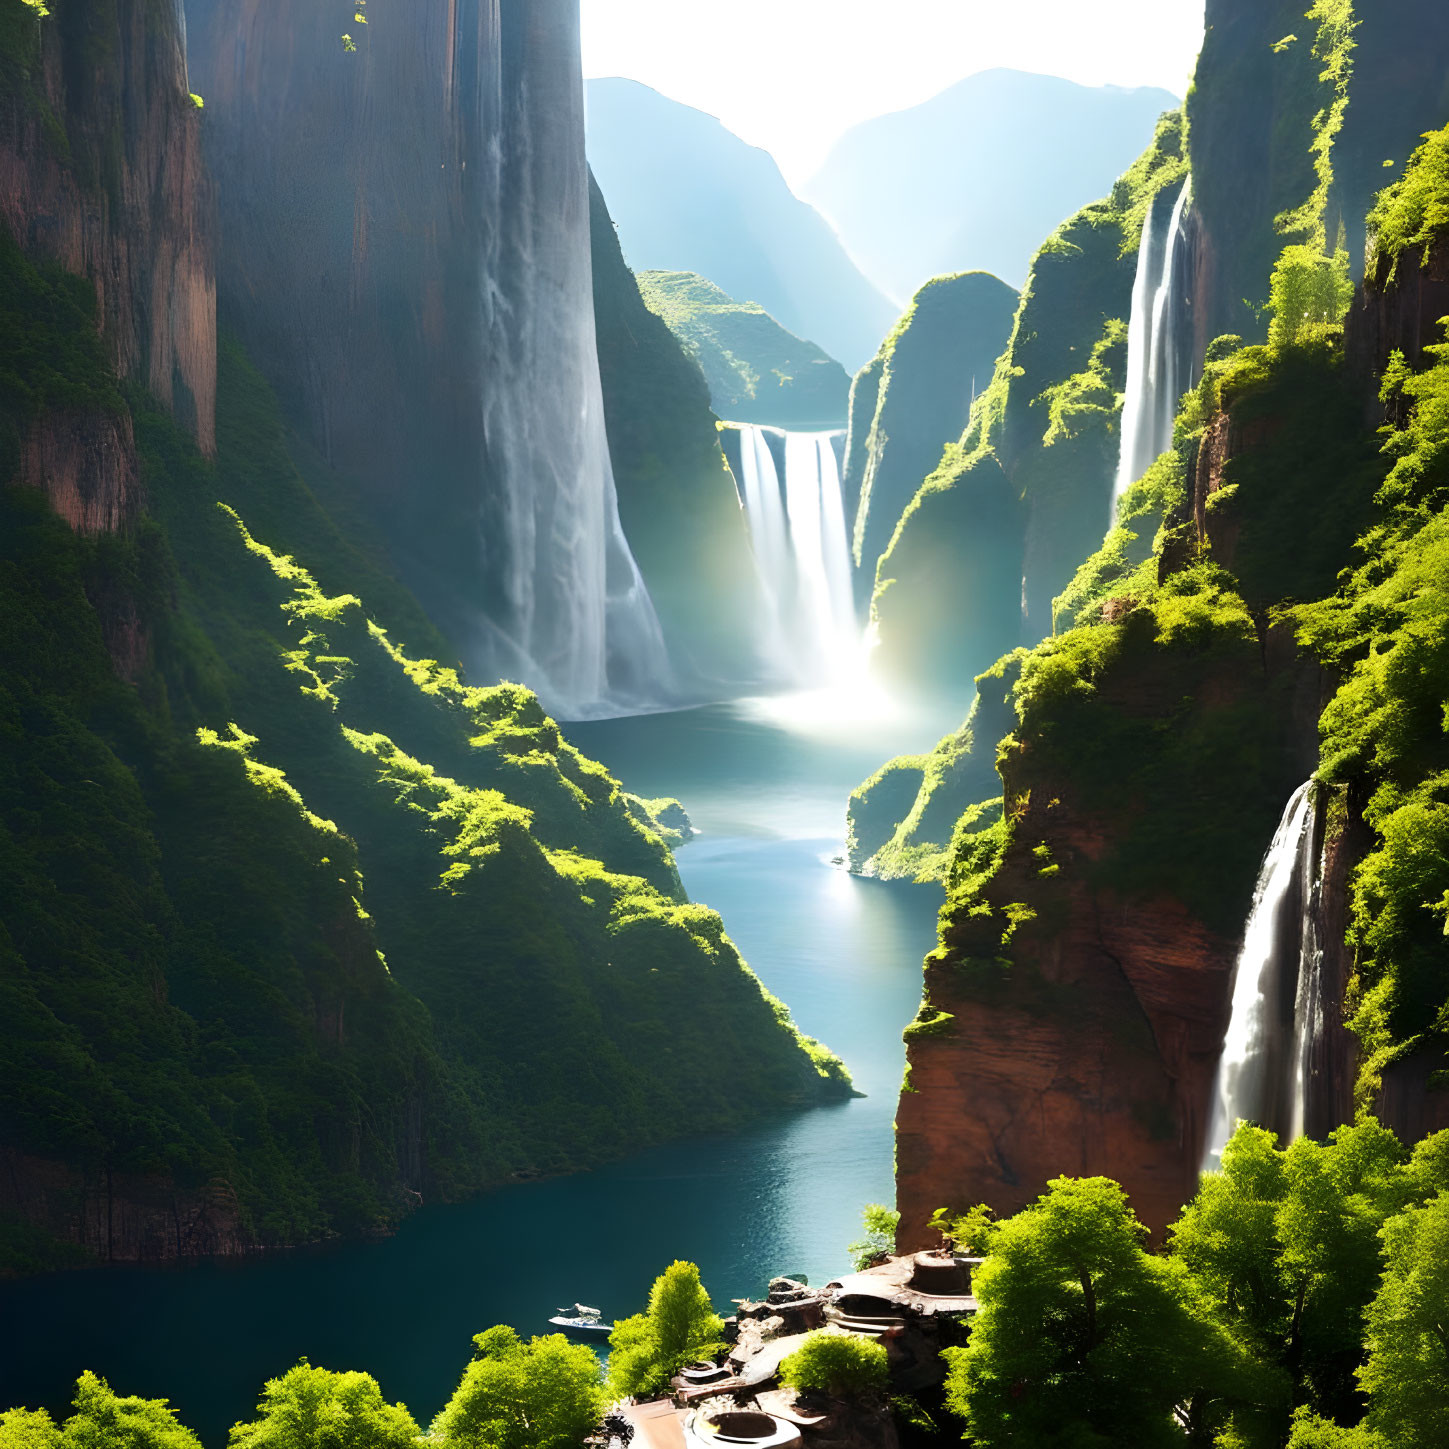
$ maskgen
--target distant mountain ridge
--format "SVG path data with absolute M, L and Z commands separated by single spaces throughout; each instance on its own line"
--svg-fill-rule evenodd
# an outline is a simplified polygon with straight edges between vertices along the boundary
M 903 302 L 931 277 L 966 270 L 987 270 L 1020 288 L 1036 246 L 1065 217 L 1104 194 L 1150 140 L 1158 115 L 1180 104 L 1168 91 L 1154 88 L 1087 87 L 1056 77 L 996 68 L 970 76 L 923 104 L 864 122 L 846 133 L 802 193 L 834 223 L 852 257 L 875 285 Z
M 871 358 L 900 310 L 860 273 L 826 219 L 790 190 L 772 157 L 729 132 L 716 118 L 669 99 L 636 81 L 611 78 L 587 81 L 587 147 L 592 166 L 618 228 L 627 261 L 635 271 L 689 271 L 708 278 L 731 297 L 757 303 L 791 333 L 815 343 L 853 372 Z
M 824 427 L 845 422 L 851 382 L 842 366 L 813 343 L 795 337 L 755 302 L 738 302 L 708 280 L 691 272 L 644 272 L 637 278 L 645 303 L 667 326 L 698 362 L 709 386 L 712 406 L 721 419 L 784 427 Z

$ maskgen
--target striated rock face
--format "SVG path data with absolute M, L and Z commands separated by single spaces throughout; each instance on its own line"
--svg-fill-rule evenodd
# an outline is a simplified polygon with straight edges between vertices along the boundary
M 66 411 L 45 412 L 31 427 L 22 444 L 18 482 L 45 491 L 55 511 L 79 533 L 115 532 L 133 517 L 139 506 L 141 494 L 132 425 L 129 415 Z
M 440 499 L 417 497 L 409 482 L 433 469 L 456 474 L 461 458 L 475 470 L 481 429 L 479 324 L 484 176 L 482 100 L 488 71 L 503 64 L 495 45 L 484 51 L 489 5 L 428 3 L 408 13 L 404 24 L 368 26 L 356 53 L 344 53 L 338 39 L 340 17 L 322 7 L 297 7 L 280 0 L 194 0 L 188 9 L 192 80 L 207 100 L 207 156 L 217 176 L 222 241 L 218 262 L 223 316 L 334 466 L 384 496 L 395 493 L 399 512 Z M 447 370 L 431 365 L 439 355 L 451 359 Z
M 139 380 L 184 423 L 206 453 L 215 446 L 216 329 L 212 199 L 201 161 L 201 114 L 189 96 L 184 30 L 177 10 L 139 0 L 108 0 L 98 5 L 60 6 L 38 26 L 33 55 L 17 64 L 16 82 L 0 100 L 0 218 L 31 256 L 57 261 L 96 286 L 101 324 L 120 376 Z M 68 420 L 41 430 L 47 434 L 78 427 L 85 436 L 68 449 L 43 435 L 27 444 L 27 467 L 44 466 L 63 513 L 82 526 L 113 527 L 135 507 L 134 461 L 117 467 L 119 437 L 106 441 L 104 424 Z
M 844 484 L 850 496 L 859 500 L 854 526 L 853 551 L 862 582 L 869 588 L 874 579 L 876 562 L 889 545 L 900 516 L 924 480 L 935 470 L 947 445 L 962 437 L 974 398 L 989 386 L 997 360 L 1009 341 L 1019 299 L 1016 291 L 986 272 L 973 272 L 935 279 L 923 286 L 872 362 L 858 376 L 852 389 Z
M 1193 248 L 1191 306 L 1197 358 L 1215 337 L 1230 333 L 1258 340 L 1267 325 L 1254 309 L 1265 300 L 1273 263 L 1285 241 L 1275 222 L 1281 214 L 1300 206 L 1315 184 L 1309 148 L 1313 118 L 1326 101 L 1311 47 L 1313 29 L 1297 0 L 1207 0 L 1205 41 L 1188 104 L 1194 188 L 1190 233 Z M 1350 101 L 1333 154 L 1334 183 L 1326 220 L 1329 239 L 1343 239 L 1357 277 L 1365 266 L 1365 216 L 1377 190 L 1396 178 L 1424 131 L 1442 125 L 1449 108 L 1449 10 L 1412 0 L 1361 0 L 1356 6 Z
M 233 1190 L 221 1179 L 201 1191 L 186 1191 L 165 1178 L 112 1172 L 102 1169 L 86 1172 L 67 1164 L 7 1150 L 0 1157 L 0 1210 L 40 1229 L 84 1254 L 87 1259 L 105 1263 L 178 1261 L 190 1257 L 240 1254 L 255 1245 L 242 1221 Z
M 1396 261 L 1384 256 L 1374 259 L 1368 285 L 1359 289 L 1347 319 L 1345 342 L 1349 368 L 1373 398 L 1377 391 L 1375 380 L 1394 350 L 1402 351 L 1411 366 L 1420 367 L 1426 362 L 1424 348 L 1442 340 L 1441 319 L 1449 315 L 1449 247 L 1409 248 Z
M 1176 691 L 1194 687 L 1199 707 L 1226 719 L 1281 722 L 1255 768 L 1233 778 L 1184 782 L 1184 796 L 1205 789 L 1231 792 L 1244 837 L 1232 860 L 1203 860 L 1200 871 L 1225 904 L 1209 914 L 1202 900 L 1154 884 L 1128 867 L 1146 811 L 1173 814 L 1176 830 L 1191 830 L 1191 801 L 1164 804 L 1126 777 L 1121 809 L 1104 810 L 1089 785 L 1030 736 L 1008 746 L 1001 765 L 1013 838 L 987 891 L 991 912 L 946 909 L 941 947 L 926 963 L 925 1006 L 907 1036 L 909 1069 L 897 1116 L 897 1185 L 902 1249 L 928 1246 L 931 1213 L 985 1201 L 1003 1215 L 1023 1208 L 1057 1175 L 1110 1175 L 1124 1184 L 1142 1221 L 1160 1233 L 1195 1191 L 1217 1058 L 1227 1022 L 1240 919 L 1251 895 L 1258 837 L 1272 833 L 1264 805 L 1276 811 L 1308 766 L 1284 748 L 1285 724 L 1314 710 L 1317 671 L 1301 669 L 1286 637 L 1260 652 L 1247 642 L 1208 662 L 1143 660 L 1102 680 L 1094 709 L 1135 721 L 1171 719 Z

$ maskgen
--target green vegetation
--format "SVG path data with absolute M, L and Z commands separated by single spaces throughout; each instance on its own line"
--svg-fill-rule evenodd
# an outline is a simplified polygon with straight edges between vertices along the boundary
M 1002 669 L 977 679 L 977 697 L 962 729 L 944 738 L 929 754 L 894 758 L 852 792 L 848 806 L 847 858 L 854 872 L 886 879 L 908 878 L 920 882 L 943 880 L 950 868 L 957 832 L 971 830 L 1000 811 L 999 784 L 994 755 L 976 747 L 1006 735 L 1011 727 L 1010 682 Z M 979 801 L 963 808 L 962 801 Z
M 856 1269 L 863 1270 L 879 1258 L 893 1252 L 900 1213 L 881 1204 L 869 1204 L 862 1210 L 863 1237 L 848 1244 L 847 1250 Z
M 229 1438 L 230 1449 L 415 1449 L 424 1443 L 450 1449 L 576 1449 L 596 1427 L 607 1403 L 600 1362 L 589 1348 L 570 1344 L 561 1334 L 523 1340 L 509 1327 L 495 1327 L 474 1337 L 474 1356 L 449 1402 L 424 1436 L 405 1405 L 387 1403 L 376 1380 L 364 1372 L 338 1372 L 312 1366 L 305 1360 L 264 1386 L 255 1421 L 235 1424 Z M 118 1397 L 104 1380 L 87 1371 L 77 1383 L 73 1414 L 59 1427 L 44 1410 L 13 1409 L 0 1414 L 0 1449 L 201 1449 L 197 1437 L 178 1422 L 165 1400 Z
M 941 1225 L 990 1253 L 975 1282 L 981 1307 L 967 1348 L 949 1349 L 948 1404 L 965 1419 L 973 1442 L 995 1449 L 1061 1444 L 1208 1445 L 1271 1449 L 1290 1435 L 1294 1449 L 1323 1445 L 1417 1449 L 1442 1439 L 1449 1384 L 1442 1343 L 1445 1232 L 1449 1232 L 1449 1134 L 1441 1133 L 1407 1153 L 1389 1131 L 1367 1119 L 1320 1144 L 1303 1139 L 1280 1151 L 1273 1135 L 1243 1123 L 1172 1231 L 1166 1255 L 1152 1255 L 1119 1187 L 1108 1179 L 1057 1179 L 1037 1203 L 999 1225 L 978 1210 L 959 1219 L 938 1213 Z
M 88 1371 L 78 1379 L 73 1404 L 74 1413 L 59 1427 L 45 1410 L 14 1409 L 0 1415 L 0 1445 L 5 1449 L 131 1449 L 200 1449 L 200 1442 L 192 1432 L 179 1424 L 166 1401 L 117 1396 L 103 1379 Z
M 1311 246 L 1290 245 L 1282 252 L 1271 279 L 1268 309 L 1272 317 L 1269 332 L 1269 346 L 1278 350 L 1301 345 L 1340 326 L 1354 295 L 1346 250 L 1329 255 Z
M 710 281 L 693 273 L 649 271 L 638 275 L 639 288 L 650 310 L 663 320 L 704 372 L 714 410 L 723 419 L 784 427 L 826 427 L 845 418 L 850 381 L 842 366 L 812 342 L 793 336 L 755 302 L 737 302 Z
M 756 579 L 746 523 L 719 443 L 709 390 L 694 358 L 646 303 L 647 280 L 636 278 L 626 265 L 604 200 L 596 185 L 590 187 L 595 319 L 608 436 L 622 522 L 676 660 L 710 660 L 710 689 L 722 678 L 752 677 L 756 663 L 751 632 L 738 626 L 756 605 Z
M 1323 714 L 1321 779 L 1359 799 L 1375 840 L 1352 879 L 1350 938 L 1360 965 L 1351 993 L 1352 1023 L 1368 1050 L 1359 1083 L 1362 1100 L 1372 1100 L 1385 1068 L 1407 1050 L 1444 1038 L 1449 987 L 1443 969 L 1449 874 L 1449 758 L 1445 749 L 1442 681 L 1449 666 L 1449 534 L 1444 509 L 1449 500 L 1449 347 L 1429 348 L 1431 366 L 1414 375 L 1399 361 L 1386 379 L 1386 393 L 1408 412 L 1405 427 L 1388 435 L 1387 450 L 1393 463 L 1379 495 L 1382 518 L 1360 541 L 1360 561 L 1333 596 L 1295 611 L 1301 639 L 1345 680 Z
M 423 1195 L 447 1200 L 521 1173 L 568 1170 L 705 1123 L 718 1126 L 850 1088 L 839 1062 L 800 1035 L 742 964 L 717 915 L 685 900 L 655 815 L 569 744 L 526 689 L 465 685 L 415 601 L 387 570 L 382 547 L 352 516 L 341 487 L 288 436 L 269 388 L 232 346 L 222 349 L 215 464 L 139 391 L 124 397 L 105 369 L 84 288 L 11 252 L 0 272 L 0 468 L 11 481 L 25 432 L 43 411 L 111 415 L 133 425 L 149 509 L 122 533 L 75 536 L 33 490 L 0 485 L 0 820 L 0 1006 L 11 1024 L 0 1059 L 7 1150 L 64 1166 L 63 1182 L 0 1224 L 0 1271 L 28 1270 L 72 1260 L 73 1205 L 99 1190 L 123 1202 L 163 1197 L 188 1224 L 183 1252 L 386 1230 Z M 90 1254 L 130 1256 L 156 1247 L 124 1238 L 79 1244 Z
M 1129 492 L 1117 527 L 1055 602 L 1056 635 L 1003 661 L 1014 717 L 998 752 L 1006 805 L 999 823 L 964 809 L 947 871 L 940 944 L 927 977 L 987 1003 L 1009 993 L 1013 1008 L 1067 1021 L 1090 1006 L 1030 964 L 1048 959 L 1074 889 L 1107 901 L 1167 900 L 1228 941 L 1242 929 L 1261 852 L 1283 802 L 1302 777 L 1304 683 L 1314 677 L 1294 655 L 1294 637 L 1337 686 L 1321 717 L 1320 785 L 1327 787 L 1326 828 L 1349 862 L 1347 949 L 1355 967 L 1343 1008 L 1362 1045 L 1357 1090 L 1360 1108 L 1375 1109 L 1390 1086 L 1439 1067 L 1449 1037 L 1445 934 L 1449 921 L 1449 778 L 1443 682 L 1449 675 L 1449 532 L 1449 348 L 1428 347 L 1418 367 L 1393 357 L 1382 382 L 1388 426 L 1376 438 L 1365 421 L 1363 379 L 1344 357 L 1342 263 L 1291 241 L 1276 280 L 1282 300 L 1268 345 L 1245 348 L 1233 337 L 1211 346 L 1201 384 L 1182 399 L 1173 449 Z M 1378 211 L 1430 216 L 1440 151 L 1431 143 Z M 908 1040 L 952 1030 L 950 1016 L 928 997 Z M 1156 1053 L 1153 1041 L 1117 1021 L 1114 1051 Z M 1296 269 L 1308 297 L 1294 302 L 1288 283 Z M 1082 823 L 1090 822 L 1092 849 L 1080 849 Z
M 781 1362 L 779 1373 L 782 1383 L 798 1391 L 816 1391 L 839 1397 L 857 1397 L 884 1392 L 888 1382 L 887 1351 L 883 1344 L 851 1334 L 827 1331 L 811 1333 L 798 1348 Z
M 718 1351 L 724 1326 L 700 1281 L 698 1266 L 677 1260 L 654 1282 L 646 1311 L 617 1322 L 611 1335 L 608 1371 L 610 1392 L 620 1396 L 648 1397 L 664 1391 L 672 1377 L 689 1363 Z
M 945 447 L 959 438 L 966 425 L 975 395 L 986 387 L 1011 331 L 1019 297 L 1013 289 L 984 271 L 940 277 L 925 283 L 873 359 L 852 383 L 845 477 L 847 495 L 859 498 L 853 529 L 853 557 L 870 579 L 905 507 L 940 461 Z
M 969 425 L 903 511 L 877 570 L 872 612 L 880 635 L 877 664 L 889 678 L 915 685 L 966 684 L 1023 641 L 1033 642 L 1051 630 L 1052 600 L 1068 586 L 1079 563 L 1100 543 L 1118 461 L 1120 402 L 1126 379 L 1126 334 L 1140 234 L 1149 207 L 1165 205 L 1186 176 L 1183 117 L 1175 112 L 1162 118 L 1151 146 L 1104 199 L 1070 218 L 1040 247 L 1020 302 L 1010 339 L 972 410 Z M 956 814 L 993 791 L 973 785 L 970 795 L 955 798 Z M 950 834 L 937 831 L 931 843 L 939 846 Z
M 387 1404 L 375 1379 L 361 1372 L 334 1372 L 312 1366 L 305 1359 L 282 1376 L 265 1383 L 255 1422 L 235 1424 L 229 1437 L 230 1449 L 411 1449 L 419 1437 L 419 1428 L 403 1404 Z
M 1376 253 L 1394 260 L 1410 249 L 1424 248 L 1449 233 L 1449 126 L 1425 136 L 1424 143 L 1413 155 L 1402 181 L 1383 192 L 1368 217 L 1370 239 Z
M 456 1392 L 430 1428 L 429 1440 L 455 1449 L 575 1449 L 597 1426 L 607 1402 L 600 1362 L 589 1347 L 571 1344 L 561 1335 L 538 1336 L 524 1343 L 510 1327 L 496 1327 L 474 1337 L 475 1359 L 467 1368 Z
M 980 1307 L 967 1348 L 948 1348 L 947 1404 L 964 1418 L 973 1443 L 987 1446 L 1130 1444 L 1140 1446 L 1224 1442 L 1217 1434 L 1231 1432 L 1243 1443 L 1243 1426 L 1282 1396 L 1277 1376 L 1260 1373 L 1222 1324 L 1213 1318 L 1182 1265 L 1144 1252 L 1145 1232 L 1134 1219 L 1121 1188 L 1107 1179 L 1056 1179 L 1038 1202 L 999 1227 L 989 1259 L 974 1280 Z

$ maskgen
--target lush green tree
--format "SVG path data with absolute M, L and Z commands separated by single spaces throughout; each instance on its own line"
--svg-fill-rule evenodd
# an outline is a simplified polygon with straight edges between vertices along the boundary
M 620 1395 L 635 1396 L 660 1391 L 681 1367 L 717 1345 L 724 1326 L 701 1283 L 697 1265 L 677 1260 L 657 1279 L 652 1287 L 647 1311 L 618 1322 L 610 1338 L 609 1380 L 611 1389 Z
M 1358 1376 L 1371 1399 L 1367 1425 L 1396 1449 L 1424 1449 L 1449 1444 L 1449 1194 L 1441 1193 L 1426 1206 L 1410 1209 L 1390 1220 L 1382 1230 L 1386 1264 L 1380 1288 L 1368 1312 L 1368 1360 Z
M 230 1435 L 231 1449 L 409 1449 L 419 1438 L 419 1428 L 403 1404 L 387 1404 L 375 1379 L 363 1372 L 336 1372 L 312 1366 L 305 1359 L 284 1374 L 265 1383 L 256 1421 L 235 1424 Z
M 59 1449 L 62 1434 L 47 1411 L 40 1410 L 17 1409 L 0 1412 L 0 1449 Z
M 1287 1189 L 1283 1158 L 1275 1134 L 1243 1122 L 1223 1150 L 1221 1171 L 1204 1174 L 1198 1195 L 1170 1231 L 1172 1251 L 1184 1262 L 1216 1310 L 1242 1327 L 1256 1343 L 1265 1348 L 1282 1341 L 1289 1317 L 1288 1301 L 1279 1272 L 1278 1214 Z
M 1353 1377 L 1362 1352 L 1364 1312 L 1376 1289 L 1381 1267 L 1380 1230 L 1387 1218 L 1407 1204 L 1411 1188 L 1404 1166 L 1405 1154 L 1395 1135 L 1371 1117 L 1335 1132 L 1326 1145 L 1300 1138 L 1284 1153 L 1285 1195 L 1275 1219 L 1281 1246 L 1280 1275 L 1291 1306 L 1285 1362 L 1307 1381 L 1316 1407 L 1339 1419 L 1355 1417 L 1359 1401 Z
M 1386 1444 L 1364 1426 L 1345 1428 L 1304 1408 L 1299 1410 L 1294 1416 L 1288 1449 L 1397 1449 Z
M 1354 294 L 1347 252 L 1341 250 L 1328 254 L 1314 246 L 1294 244 L 1285 247 L 1272 273 L 1268 308 L 1272 315 L 1269 331 L 1269 346 L 1280 349 L 1302 344 L 1341 322 Z
M 105 1380 L 89 1371 L 79 1377 L 73 1402 L 74 1412 L 66 1422 L 62 1434 L 63 1449 L 202 1449 L 195 1434 L 180 1424 L 166 1401 L 117 1396 Z
M 1213 1310 L 1266 1361 L 1281 1364 L 1295 1376 L 1315 1409 L 1344 1421 L 1356 1417 L 1361 1406 L 1354 1375 L 1362 1354 L 1364 1313 L 1376 1289 L 1381 1265 L 1380 1228 L 1408 1203 L 1428 1195 L 1449 1169 L 1449 1146 L 1430 1138 L 1409 1163 L 1396 1137 L 1374 1119 L 1338 1129 L 1325 1144 L 1302 1139 L 1279 1151 L 1275 1135 L 1244 1123 L 1226 1147 L 1221 1172 L 1204 1174 L 1198 1195 L 1172 1230 L 1172 1252 L 1185 1264 Z
M 525 1342 L 511 1329 L 499 1326 L 475 1337 L 475 1354 L 451 1400 L 432 1425 L 431 1438 L 455 1449 L 574 1449 L 597 1425 L 607 1405 L 599 1360 L 587 1346 L 570 1344 L 561 1334 L 536 1337 Z
M 881 1204 L 867 1204 L 862 1213 L 864 1236 L 848 1244 L 847 1250 L 855 1267 L 859 1269 L 867 1268 L 880 1256 L 890 1254 L 894 1249 L 896 1230 L 900 1220 L 900 1213 Z
M 824 1331 L 810 1334 L 797 1350 L 782 1361 L 779 1372 L 782 1382 L 797 1390 L 817 1390 L 837 1396 L 853 1396 L 885 1390 L 888 1379 L 887 1350 L 876 1340 L 850 1334 Z
M 1255 1443 L 1253 1412 L 1281 1397 L 1282 1387 L 1273 1375 L 1257 1370 L 1241 1347 L 1213 1318 L 1183 1265 L 1144 1252 L 1145 1231 L 1132 1213 L 1122 1189 L 1109 1179 L 1056 1179 L 1038 1202 L 999 1227 L 990 1258 L 976 1277 L 980 1308 L 968 1348 L 949 1350 L 948 1405 L 965 1419 L 972 1441 L 984 1446 L 1137 1446 L 1211 1444 L 1219 1433 L 1237 1432 L 1239 1443 Z

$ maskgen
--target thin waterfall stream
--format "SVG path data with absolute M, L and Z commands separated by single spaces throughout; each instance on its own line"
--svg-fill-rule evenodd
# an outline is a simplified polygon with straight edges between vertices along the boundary
M 1108 527 L 1115 525 L 1120 501 L 1130 487 L 1144 475 L 1156 459 L 1171 446 L 1177 405 L 1187 379 L 1183 353 L 1181 284 L 1186 215 L 1191 198 L 1191 179 L 1183 184 L 1164 229 L 1159 206 L 1149 206 L 1140 243 L 1129 330 L 1127 390 L 1122 415 L 1121 449 Z
M 1317 813 L 1311 780 L 1292 795 L 1261 867 L 1242 947 L 1235 968 L 1230 1019 L 1218 1068 L 1212 1112 L 1203 1160 L 1205 1171 L 1218 1168 L 1224 1148 L 1241 1119 L 1275 1130 L 1287 1142 L 1305 1133 L 1314 1047 L 1323 1029 L 1322 956 L 1318 918 L 1320 883 Z

